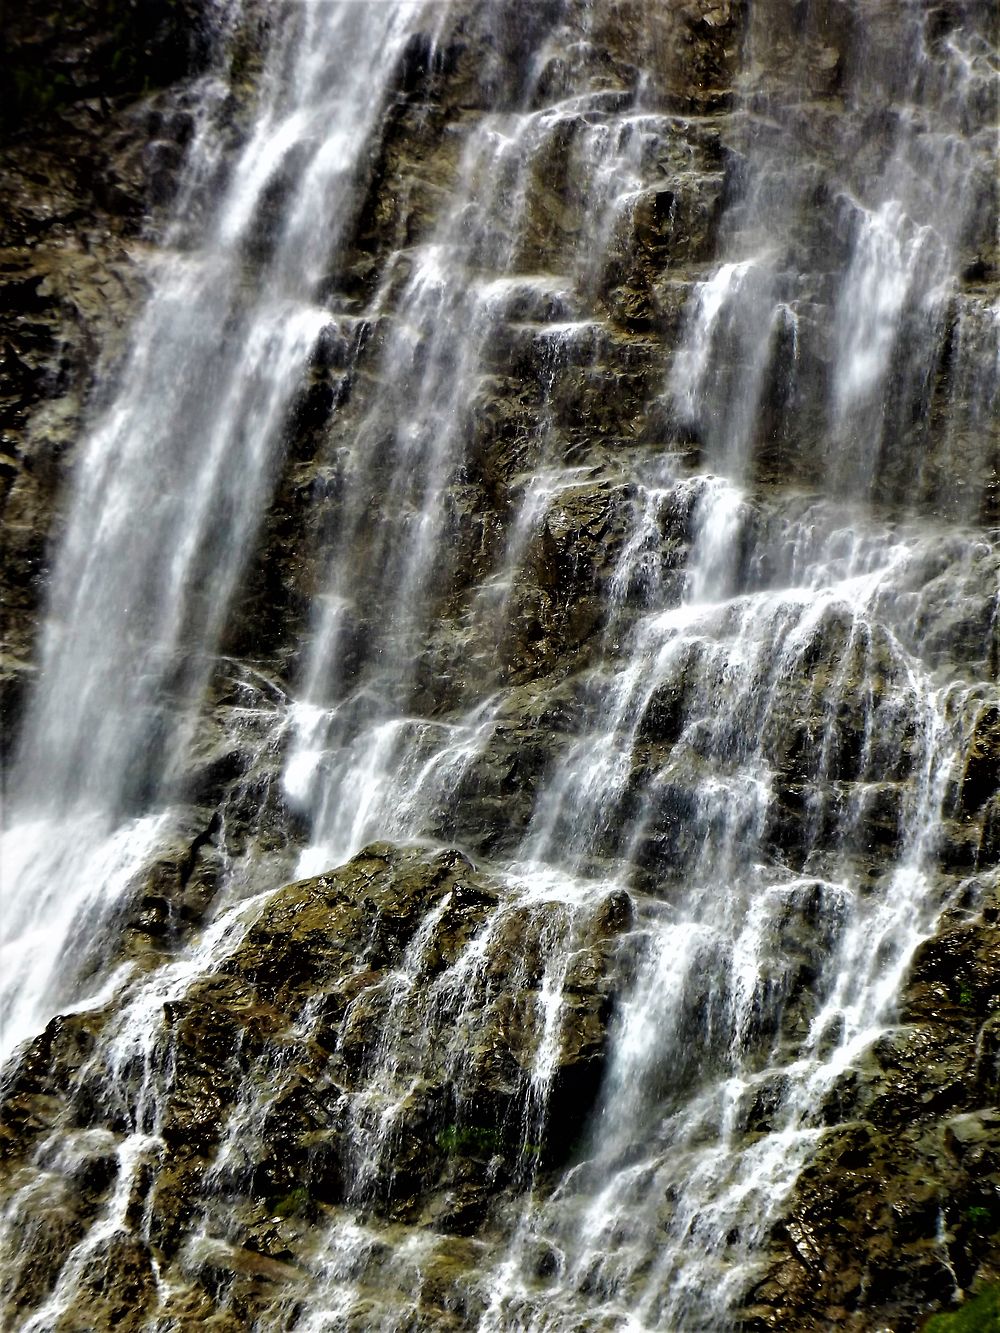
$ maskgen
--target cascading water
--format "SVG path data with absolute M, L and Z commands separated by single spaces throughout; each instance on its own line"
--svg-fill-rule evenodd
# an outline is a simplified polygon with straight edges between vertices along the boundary
M 254 130 L 231 167 L 203 237 L 190 238 L 183 204 L 221 168 L 220 126 L 210 114 L 189 154 L 188 179 L 181 183 L 181 212 L 154 262 L 153 295 L 139 322 L 113 400 L 83 446 L 77 490 L 54 578 L 40 677 L 12 784 L 15 795 L 3 858 L 10 877 L 3 970 L 5 1038 L 15 1042 L 73 992 L 74 977 L 65 975 L 71 954 L 99 951 L 108 910 L 164 834 L 161 812 L 191 741 L 192 710 L 201 698 L 233 593 L 269 498 L 287 412 L 330 315 L 316 300 L 317 285 L 357 207 L 354 190 L 367 138 L 381 115 L 377 65 L 387 79 L 407 34 L 405 12 L 351 6 L 298 8 L 278 37 L 263 75 Z M 251 281 L 253 246 L 270 248 Z M 282 213 L 273 219 L 273 193 L 281 172 Z M 344 50 L 344 65 L 331 66 L 327 51 Z
M 996 890 L 996 789 L 980 759 L 999 705 L 1000 559 L 996 537 L 997 309 L 983 276 L 995 237 L 996 52 L 985 5 L 704 4 L 336 1 L 275 7 L 240 147 L 231 148 L 221 75 L 213 79 L 129 355 L 82 447 L 5 824 L 4 1034 L 15 1113 L 45 1059 L 75 1040 L 61 1101 L 12 1179 L 3 1220 L 12 1326 L 43 1333 L 106 1299 L 92 1272 L 142 1272 L 128 1326 L 170 1333 L 205 1322 L 264 1329 L 699 1330 L 776 1326 L 765 1277 L 783 1221 L 873 1047 L 899 1033 L 899 997 L 917 949 L 957 905 L 969 911 Z M 123 947 L 156 867 L 181 862 L 182 910 L 153 955 Z M 261 582 L 294 591 L 305 610 L 255 628 Z M 958 1282 L 939 1213 L 931 1233 L 941 1303 Z M 107 1176 L 98 1206 L 73 1213 L 74 1182 Z M 216 869 L 196 913 L 194 865 L 210 849 Z M 51 1261 L 53 1216 L 74 1217 L 64 1257 Z

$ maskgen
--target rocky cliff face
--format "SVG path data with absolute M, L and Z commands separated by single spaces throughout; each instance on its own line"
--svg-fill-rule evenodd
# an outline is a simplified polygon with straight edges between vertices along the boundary
M 351 202 L 310 294 L 325 318 L 281 410 L 275 466 L 211 641 L 182 637 L 163 693 L 186 699 L 160 731 L 194 727 L 167 780 L 141 772 L 124 797 L 128 819 L 160 819 L 141 862 L 71 940 L 50 1012 L 9 1060 L 3 1082 L 4 1317 L 14 1328 L 47 1329 L 618 1329 L 632 1310 L 645 1329 L 919 1329 L 926 1315 L 1000 1279 L 1000 693 L 1000 497 L 989 315 L 996 291 L 996 197 L 987 142 L 996 96 L 979 72 L 995 34 L 989 5 L 940 5 L 920 18 L 919 77 L 897 59 L 913 15 L 905 5 L 550 0 L 506 5 L 430 5 L 393 51 L 377 125 L 350 169 Z M 5 116 L 3 239 L 5 730 L 24 728 L 50 562 L 65 529 L 74 444 L 114 398 L 128 342 L 164 245 L 187 254 L 252 138 L 268 68 L 260 53 L 285 10 L 91 2 L 53 32 L 40 6 L 4 17 L 17 79 Z M 299 168 L 292 153 L 275 167 L 242 237 L 231 323 L 277 279 Z M 185 177 L 184 151 L 208 121 L 222 146 L 211 170 Z M 951 201 L 949 232 L 911 182 L 923 179 Z M 983 86 L 937 87 L 958 52 Z M 906 218 L 871 183 L 905 181 Z M 883 969 L 877 1027 L 856 1020 Z M 192 657 L 208 659 L 188 699 L 178 682 Z M 947 170 L 928 145 L 936 127 L 954 147 Z M 872 274 L 901 272 L 889 296 Z M 217 523 L 237 523 L 228 492 Z

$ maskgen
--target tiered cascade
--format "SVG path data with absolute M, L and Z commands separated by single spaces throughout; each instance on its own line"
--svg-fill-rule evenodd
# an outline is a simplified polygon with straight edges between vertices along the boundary
M 1000 752 L 1000 557 L 995 418 L 1000 402 L 994 273 L 996 60 L 987 5 L 709 4 L 330 2 L 271 10 L 258 63 L 232 104 L 254 10 L 232 14 L 231 66 L 206 78 L 172 220 L 149 262 L 151 293 L 79 453 L 3 835 L 10 896 L 3 975 L 13 1173 L 3 1220 L 11 1326 L 36 1333 L 70 1328 L 74 1312 L 161 1333 L 217 1322 L 222 1329 L 563 1331 L 827 1327 L 838 1311 L 864 1329 L 866 1290 L 902 1328 L 959 1290 L 981 1260 L 974 1235 L 957 1246 L 944 1182 L 913 1226 L 913 1277 L 889 1292 L 884 1256 L 834 1279 L 794 1229 L 812 1178 L 854 1121 L 882 1127 L 873 1061 L 897 1059 L 936 940 L 996 909 L 1000 800 L 990 763 Z M 968 1119 L 987 1103 L 996 1035 L 986 1020 L 949 1111 Z

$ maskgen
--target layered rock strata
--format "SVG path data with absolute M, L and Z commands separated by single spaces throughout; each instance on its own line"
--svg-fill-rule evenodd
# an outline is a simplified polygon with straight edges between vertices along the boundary
M 287 417 L 275 490 L 226 617 L 197 730 L 160 844 L 78 960 L 84 999 L 120 965 L 115 997 L 65 1011 L 18 1052 L 4 1075 L 5 1319 L 33 1329 L 296 1328 L 326 1310 L 333 1327 L 443 1330 L 525 1326 L 572 1290 L 574 1328 L 614 1328 L 616 1290 L 601 1272 L 574 1274 L 557 1226 L 572 1170 L 589 1160 L 614 1088 L 610 1059 L 656 922 L 684 914 L 709 834 L 724 843 L 734 830 L 706 812 L 706 792 L 767 780 L 758 823 L 737 832 L 789 890 L 765 925 L 769 956 L 744 1041 L 758 1072 L 791 1064 L 816 1019 L 815 996 L 843 926 L 830 889 L 847 863 L 860 901 L 896 890 L 931 769 L 930 696 L 959 739 L 941 782 L 925 937 L 908 963 L 893 1022 L 825 1091 L 812 1122 L 817 1146 L 767 1231 L 730 1321 L 747 1329 L 917 1330 L 928 1313 L 1000 1279 L 998 868 L 1000 864 L 1000 559 L 994 377 L 963 378 L 962 340 L 975 342 L 996 287 L 995 186 L 982 185 L 961 232 L 944 349 L 916 388 L 895 363 L 883 400 L 907 406 L 906 430 L 882 438 L 864 496 L 864 540 L 904 552 L 882 582 L 802 623 L 780 605 L 769 622 L 773 651 L 747 663 L 747 600 L 795 581 L 856 517 L 854 479 L 834 476 L 826 415 L 837 270 L 854 235 L 848 192 L 897 141 L 892 86 L 858 98 L 857 70 L 889 56 L 900 27 L 892 6 L 609 3 L 456 6 L 414 33 L 393 73 L 388 109 L 364 164 L 351 231 L 321 289 L 330 316 Z M 94 4 L 55 37 L 30 6 L 5 21 L 25 68 L 52 70 L 52 89 L 26 76 L 5 119 L 3 243 L 5 722 L 16 733 L 73 443 L 109 397 L 201 101 L 207 18 L 186 7 Z M 505 197 L 516 219 L 482 265 L 499 284 L 441 495 L 440 558 L 398 707 L 415 739 L 382 811 L 386 835 L 339 868 L 302 880 L 294 866 L 322 822 L 284 779 L 294 700 L 318 635 L 314 604 L 336 559 L 356 439 L 366 440 L 366 506 L 352 515 L 352 605 L 337 647 L 345 691 L 377 679 L 396 590 L 383 579 L 387 496 L 407 513 L 389 445 L 395 412 L 424 367 L 393 362 L 423 247 L 440 243 L 456 196 L 471 208 L 463 151 L 478 127 L 536 116 L 539 130 Z M 802 169 L 788 188 L 791 321 L 776 332 L 747 433 L 734 435 L 753 339 L 735 323 L 716 334 L 709 412 L 682 410 L 698 292 L 753 209 L 750 166 L 780 155 L 791 134 Z M 704 547 L 703 519 L 719 473 L 738 474 L 736 538 L 718 619 L 702 621 L 623 704 L 623 775 L 593 815 L 572 779 L 577 752 L 626 675 L 648 616 L 685 607 Z M 689 1053 L 661 1078 L 661 1104 L 726 1067 L 711 1026 L 724 982 L 688 994 Z M 248 135 L 261 16 L 246 16 L 216 107 L 235 151 Z M 732 1128 L 740 1152 L 781 1130 L 782 1074 L 755 1083 Z M 412 783 L 482 700 L 494 700 L 482 741 L 437 786 Z M 279 178 L 243 259 L 248 290 L 266 274 L 282 218 Z M 958 31 L 991 39 L 988 5 L 934 8 L 925 35 L 942 50 Z M 524 1233 L 517 1305 L 496 1314 L 490 1287 Z M 587 891 L 528 884 L 525 851 L 568 867 Z M 602 165 L 626 160 L 628 201 L 600 224 Z M 982 143 L 988 94 L 966 107 L 969 141 Z M 855 155 L 841 194 L 830 188 L 845 137 Z M 665 1194 L 656 1223 L 668 1233 L 678 1209 Z M 794 550 L 802 566 L 774 569 L 776 549 Z M 542 819 L 562 770 L 567 797 Z M 146 61 L 169 88 L 146 88 Z

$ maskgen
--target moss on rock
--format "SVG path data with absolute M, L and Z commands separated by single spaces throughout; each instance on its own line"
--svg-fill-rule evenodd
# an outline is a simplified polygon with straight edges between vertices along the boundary
M 923 1326 L 922 1333 L 1000 1333 L 1000 1285 L 995 1285 L 974 1296 L 955 1311 L 942 1313 L 932 1316 Z

